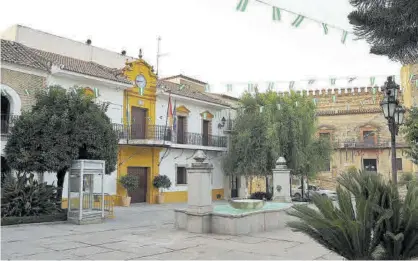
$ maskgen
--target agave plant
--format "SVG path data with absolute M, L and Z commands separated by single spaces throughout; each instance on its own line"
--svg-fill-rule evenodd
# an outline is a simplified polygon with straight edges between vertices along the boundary
M 410 259 L 418 255 L 418 187 L 414 185 L 409 186 L 405 201 L 401 201 L 396 187 L 390 183 L 383 181 L 380 175 L 360 172 L 354 173 L 350 171 L 339 178 L 337 191 L 338 199 L 338 207 L 328 199 L 315 194 L 312 198 L 316 209 L 305 205 L 296 205 L 290 215 L 298 218 L 298 221 L 289 222 L 288 225 L 295 230 L 306 234 L 322 245 L 349 260 L 374 259 Z

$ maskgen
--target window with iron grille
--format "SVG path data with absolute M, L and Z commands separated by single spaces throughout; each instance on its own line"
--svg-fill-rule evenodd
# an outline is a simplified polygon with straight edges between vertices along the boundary
M 402 158 L 397 158 L 396 161 L 397 170 L 400 171 L 402 171 L 403 168 L 402 163 Z

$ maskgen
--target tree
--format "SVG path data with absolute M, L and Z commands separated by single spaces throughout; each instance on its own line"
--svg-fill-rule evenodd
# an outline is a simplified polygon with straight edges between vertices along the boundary
M 113 130 L 110 120 L 106 114 L 108 104 L 96 104 L 91 96 L 84 94 L 83 90 L 75 87 L 68 92 L 59 86 L 50 86 L 47 91 L 38 92 L 35 96 L 36 102 L 31 111 L 23 112 L 21 117 L 16 122 L 5 148 L 6 158 L 11 168 L 21 172 L 35 172 L 39 173 L 50 172 L 55 172 L 57 177 L 58 200 L 61 201 L 63 187 L 65 175 L 71 165 L 72 160 L 79 159 L 87 159 L 106 160 L 106 173 L 110 173 L 115 170 L 117 159 L 117 148 L 118 140 L 117 135 Z
M 321 170 L 329 160 L 332 149 L 329 141 L 316 137 L 316 121 L 315 106 L 311 100 L 306 96 L 299 95 L 293 92 L 287 96 L 281 96 L 272 91 L 264 93 L 258 93 L 254 95 L 246 94 L 241 98 L 242 108 L 235 120 L 234 128 L 231 137 L 230 149 L 225 159 L 226 173 L 231 173 L 237 175 L 270 175 L 278 156 L 284 156 L 293 175 L 312 177 Z
M 418 164 L 418 109 L 416 108 L 412 108 L 409 112 L 409 114 L 406 119 L 405 125 L 403 129 L 405 136 L 406 141 L 408 142 L 410 147 L 407 151 L 407 152 L 412 159 L 415 164 Z
M 354 26 L 355 34 L 360 38 L 366 39 L 367 42 L 372 45 L 370 52 L 373 54 L 388 56 L 390 59 L 406 64 L 418 63 L 418 5 L 416 0 L 350 0 L 350 2 L 356 9 L 348 15 L 349 21 Z

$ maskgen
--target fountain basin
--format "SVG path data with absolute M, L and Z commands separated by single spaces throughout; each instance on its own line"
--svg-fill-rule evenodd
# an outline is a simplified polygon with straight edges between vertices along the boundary
M 275 230 L 284 228 L 286 224 L 292 218 L 285 212 L 293 205 L 288 203 L 266 202 L 261 209 L 237 209 L 228 204 L 219 205 L 215 205 L 212 212 L 203 214 L 193 213 L 190 212 L 186 209 L 175 209 L 175 227 L 178 229 L 184 229 L 190 232 L 197 233 L 208 233 L 232 235 L 244 235 L 252 233 Z
M 263 208 L 265 204 L 265 201 L 261 200 L 253 199 L 232 199 L 228 201 L 229 205 L 236 209 L 242 209 L 255 210 Z

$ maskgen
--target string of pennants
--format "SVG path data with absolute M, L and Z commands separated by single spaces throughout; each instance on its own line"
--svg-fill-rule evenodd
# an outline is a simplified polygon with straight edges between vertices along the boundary
M 306 23 L 306 21 L 313 22 L 319 25 L 319 28 L 322 28 L 324 35 L 328 35 L 331 28 L 340 32 L 341 36 L 341 43 L 345 45 L 348 35 L 354 35 L 353 33 L 343 28 L 327 23 L 328 22 L 318 20 L 290 10 L 284 8 L 278 7 L 264 1 L 260 0 L 251 0 L 252 1 L 260 3 L 271 7 L 272 13 L 272 18 L 273 22 L 279 22 L 283 21 L 283 14 L 285 13 L 289 14 L 293 17 L 291 25 L 292 27 L 297 28 L 303 23 Z M 248 4 L 250 0 L 239 0 L 239 1 L 235 9 L 240 12 L 244 12 L 247 11 Z
M 379 75 L 381 76 L 359 77 L 354 76 L 344 77 L 339 77 L 327 79 L 312 79 L 297 81 L 276 81 L 254 82 L 237 82 L 221 83 L 222 87 L 222 92 L 231 93 L 238 91 L 239 93 L 246 92 L 253 93 L 257 89 L 260 91 L 279 91 L 302 90 L 312 90 L 316 87 L 337 88 L 354 86 L 353 87 L 366 87 L 382 86 L 387 79 L 387 75 Z M 400 77 L 397 75 L 392 75 L 392 79 L 398 84 L 400 84 Z M 211 91 L 211 87 L 208 83 L 205 88 L 206 93 Z M 410 82 L 412 82 L 415 75 L 410 75 Z M 418 79 L 415 80 L 418 89 Z
M 94 88 L 87 87 L 91 89 L 92 89 L 93 93 L 94 93 L 94 97 L 97 98 L 101 96 L 99 88 L 94 87 Z M 24 89 L 25 94 L 29 96 L 30 95 L 35 93 L 36 89 L 31 90 L 29 89 Z M 76 93 L 79 88 L 72 88 L 73 92 Z M 2 89 L 1 90 L 1 94 L 4 95 L 5 95 L 5 91 Z M 47 92 L 49 92 L 49 88 L 47 87 L 45 87 Z M 82 88 L 80 89 L 84 89 L 86 88 Z

